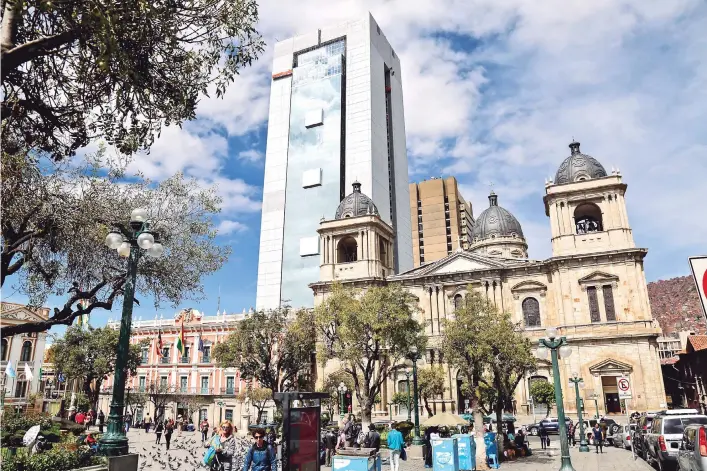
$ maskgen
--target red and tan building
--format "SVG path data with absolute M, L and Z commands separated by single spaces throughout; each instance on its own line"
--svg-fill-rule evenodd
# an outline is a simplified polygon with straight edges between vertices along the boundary
M 139 344 L 146 340 L 148 345 L 142 348 L 142 361 L 136 374 L 129 377 L 126 386 L 129 392 L 148 392 L 157 385 L 159 393 L 166 393 L 172 396 L 167 402 L 161 414 L 156 414 L 155 405 L 148 399 L 142 407 L 135 411 L 133 420 L 138 421 L 148 413 L 152 419 L 157 415 L 175 419 L 180 415 L 187 416 L 187 409 L 181 401 L 190 397 L 198 398 L 202 403 L 189 419 L 196 424 L 206 417 L 211 425 L 229 419 L 240 429 L 246 430 L 252 411 L 248 404 L 244 404 L 236 398 L 246 387 L 246 382 L 235 368 L 221 368 L 216 365 L 211 353 L 214 346 L 225 339 L 235 328 L 238 322 L 248 315 L 245 311 L 240 314 L 219 313 L 215 316 L 206 316 L 194 309 L 184 309 L 171 318 L 162 318 L 146 321 L 140 319 L 133 321 L 131 344 Z M 106 414 L 109 410 L 113 383 L 111 376 L 103 385 L 99 406 Z M 182 356 L 175 345 L 183 324 L 186 353 Z M 107 325 L 117 330 L 120 326 L 120 320 L 110 320 Z M 161 336 L 162 343 L 161 353 L 157 352 L 157 339 Z M 199 349 L 200 341 L 203 347 Z

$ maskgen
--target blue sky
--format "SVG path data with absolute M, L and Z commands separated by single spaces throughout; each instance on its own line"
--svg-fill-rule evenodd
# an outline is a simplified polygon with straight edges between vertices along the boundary
M 425 0 L 353 1 L 301 0 L 297 2 L 267 0 L 260 3 L 260 30 L 269 45 L 260 60 L 238 78 L 222 99 L 203 99 L 198 108 L 198 119 L 181 128 L 166 129 L 149 154 L 136 157 L 130 167 L 158 181 L 180 170 L 206 184 L 217 184 L 224 199 L 219 243 L 232 245 L 233 255 L 221 271 L 205 280 L 207 300 L 184 304 L 214 315 L 220 286 L 222 309 L 238 312 L 255 304 L 258 241 L 273 41 L 364 15 L 370 10 L 401 59 L 407 137 L 411 182 L 434 176 L 454 175 L 459 179 L 464 196 L 473 203 L 475 216 L 486 208 L 490 181 L 499 195 L 499 204 L 513 212 L 523 225 L 532 259 L 550 256 L 549 225 L 542 203 L 545 178 L 553 176 L 573 137 L 582 143 L 582 151 L 597 158 L 608 170 L 619 167 L 628 186 L 628 211 L 637 245 L 650 249 L 645 268 L 648 281 L 688 274 L 687 256 L 706 253 L 707 213 L 703 202 L 707 168 L 707 4 L 699 0 L 544 0 Z M 154 318 L 155 310 L 146 299 L 134 317 Z M 96 313 L 91 324 L 100 325 L 119 314 L 119 306 L 111 313 Z M 169 317 L 176 309 L 166 305 L 159 311 Z

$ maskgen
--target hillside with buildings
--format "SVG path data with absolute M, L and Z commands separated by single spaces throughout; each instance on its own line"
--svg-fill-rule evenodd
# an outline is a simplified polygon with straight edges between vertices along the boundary
M 696 288 L 694 280 L 691 275 L 664 280 L 660 280 L 648 283 L 647 287 L 653 316 L 657 319 L 665 335 L 681 331 L 693 331 L 697 333 L 707 333 L 707 326 L 702 308 Z

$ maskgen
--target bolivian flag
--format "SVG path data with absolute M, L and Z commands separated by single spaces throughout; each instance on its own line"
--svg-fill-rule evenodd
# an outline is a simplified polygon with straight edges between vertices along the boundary
M 180 352 L 181 356 L 185 356 L 185 346 L 183 320 L 182 321 L 180 333 L 177 339 L 176 343 L 176 347 L 179 352 Z

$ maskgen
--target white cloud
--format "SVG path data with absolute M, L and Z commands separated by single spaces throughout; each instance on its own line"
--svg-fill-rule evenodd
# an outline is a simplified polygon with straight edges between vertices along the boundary
M 222 220 L 217 227 L 218 234 L 221 236 L 229 235 L 235 232 L 241 232 L 247 230 L 247 226 L 238 221 L 228 220 Z
M 238 159 L 244 161 L 251 163 L 259 163 L 263 161 L 264 157 L 264 153 L 256 149 L 249 149 L 241 151 L 238 155 Z

